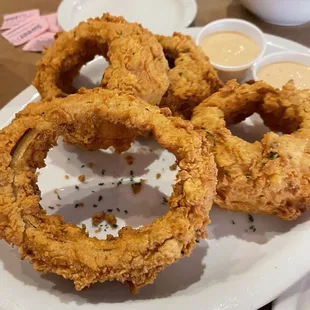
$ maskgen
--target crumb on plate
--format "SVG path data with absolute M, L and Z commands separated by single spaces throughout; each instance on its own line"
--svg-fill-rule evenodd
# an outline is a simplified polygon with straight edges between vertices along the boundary
M 169 167 L 171 171 L 173 171 L 177 169 L 177 163 L 175 163 L 173 164 Z
M 134 194 L 136 194 L 140 193 L 140 192 L 142 188 L 142 182 L 137 182 L 132 184 L 131 183 L 132 190 Z
M 127 155 L 125 158 L 125 160 L 126 160 L 128 165 L 132 165 L 134 161 L 134 159 L 131 155 Z
M 86 175 L 80 175 L 79 174 L 78 179 L 80 182 L 85 182 L 86 177 L 84 176 Z

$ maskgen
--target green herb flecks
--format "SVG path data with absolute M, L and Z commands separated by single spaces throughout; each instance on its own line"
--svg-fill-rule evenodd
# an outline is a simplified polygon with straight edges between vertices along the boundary
M 167 198 L 165 197 L 163 197 L 162 202 L 163 205 L 167 204 L 168 202 Z
M 216 140 L 214 136 L 214 135 L 207 131 L 206 132 L 206 136 L 209 141 L 210 142 L 212 146 L 216 146 Z
M 276 152 L 270 152 L 267 158 L 271 160 L 273 160 L 279 157 L 279 154 Z

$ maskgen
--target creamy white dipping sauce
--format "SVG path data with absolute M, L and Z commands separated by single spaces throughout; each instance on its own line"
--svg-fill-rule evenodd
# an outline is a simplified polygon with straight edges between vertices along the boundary
M 227 31 L 213 33 L 207 36 L 203 39 L 200 45 L 205 54 L 209 57 L 212 62 L 216 64 L 228 66 L 238 66 L 246 64 L 252 62 L 259 54 L 259 49 L 255 42 L 249 37 L 239 32 Z
M 277 88 L 280 88 L 290 80 L 293 80 L 296 87 L 300 89 L 310 89 L 310 68 L 304 65 L 292 62 L 278 62 L 267 65 L 261 69 L 258 73 L 258 78 Z

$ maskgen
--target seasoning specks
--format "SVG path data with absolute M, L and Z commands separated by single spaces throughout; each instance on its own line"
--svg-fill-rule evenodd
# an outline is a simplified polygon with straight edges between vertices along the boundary
M 54 191 L 54 192 L 57 196 L 58 200 L 61 200 L 61 198 L 58 193 L 56 188 Z

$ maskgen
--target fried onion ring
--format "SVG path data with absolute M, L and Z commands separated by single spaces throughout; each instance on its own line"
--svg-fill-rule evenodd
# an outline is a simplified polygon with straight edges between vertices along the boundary
M 257 82 L 252 85 L 239 85 L 235 82 L 229 82 L 228 86 L 201 103 L 194 111 L 192 121 L 197 128 L 204 130 L 211 143 L 218 169 L 218 182 L 215 203 L 222 208 L 234 211 L 243 211 L 249 213 L 258 213 L 275 215 L 284 220 L 293 220 L 305 212 L 310 205 L 310 94 L 308 90 L 297 90 L 292 83 L 285 85 L 282 90 L 275 90 L 270 86 L 262 82 Z M 283 131 L 285 135 L 279 135 L 273 132 L 268 132 L 260 142 L 249 143 L 240 138 L 235 136 L 226 128 L 226 123 L 231 124 L 241 120 L 255 111 L 259 112 L 266 124 L 273 129 Z
M 52 272 L 74 281 L 76 289 L 80 290 L 94 283 L 115 280 L 129 284 L 134 293 L 147 284 L 152 283 L 159 272 L 168 265 L 190 254 L 195 245 L 195 241 L 205 236 L 205 227 L 209 222 L 209 212 L 214 198 L 216 182 L 216 167 L 204 137 L 195 131 L 191 123 L 174 117 L 166 117 L 162 110 L 129 95 L 119 95 L 109 90 L 98 89 L 47 102 L 30 104 L 24 111 L 19 113 L 14 121 L 0 132 L 0 152 L 1 156 L 0 167 L 1 196 L 0 205 L 0 238 L 18 247 L 22 258 L 28 258 L 36 270 L 43 273 Z M 85 229 L 65 222 L 62 216 L 48 215 L 40 206 L 40 191 L 37 185 L 36 169 L 44 166 L 44 160 L 50 147 L 56 144 L 58 136 L 75 130 L 81 120 L 88 126 L 92 128 L 100 146 L 105 143 L 101 140 L 101 132 L 96 130 L 98 122 L 116 123 L 143 134 L 152 132 L 155 139 L 164 147 L 176 156 L 180 170 L 177 175 L 172 195 L 169 199 L 169 211 L 151 224 L 138 229 L 124 227 L 119 232 L 119 237 L 108 236 L 107 241 L 89 237 Z
M 105 71 L 101 86 L 108 89 L 117 90 L 123 93 L 134 95 L 154 105 L 158 105 L 169 85 L 168 73 L 168 65 L 160 45 L 154 36 L 148 31 L 138 24 L 127 22 L 123 17 L 114 17 L 109 14 L 105 14 L 100 18 L 90 19 L 86 22 L 82 22 L 71 31 L 58 34 L 57 38 L 50 48 L 46 50 L 43 57 L 37 64 L 37 72 L 33 84 L 38 90 L 43 100 L 51 100 L 57 97 L 63 97 L 75 92 L 72 82 L 79 72 L 82 65 L 93 59 L 95 55 L 102 55 L 109 61 L 110 65 Z
M 168 60 L 170 67 L 169 74 L 170 86 L 162 100 L 160 106 L 165 107 L 169 107 L 175 116 L 182 116 L 190 120 L 193 108 L 219 89 L 223 85 L 218 76 L 216 71 L 212 66 L 209 59 L 195 43 L 190 36 L 187 36 L 180 33 L 174 33 L 173 37 L 159 36 L 161 35 L 156 36 L 163 48 L 165 55 Z

